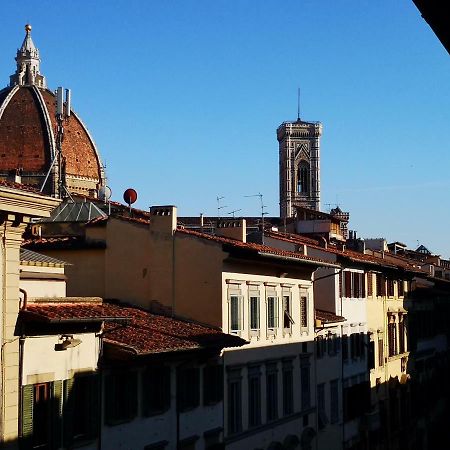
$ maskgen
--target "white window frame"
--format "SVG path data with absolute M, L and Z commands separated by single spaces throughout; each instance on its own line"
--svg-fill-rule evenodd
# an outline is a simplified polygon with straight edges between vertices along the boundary
M 266 321 L 268 334 L 276 334 L 277 330 L 279 326 L 279 299 L 275 291 L 269 291 L 266 295 Z M 269 303 L 272 301 L 268 299 L 273 299 L 274 304 L 273 307 L 273 322 L 274 320 L 273 326 L 269 326 L 269 318 L 270 320 L 269 311 Z
M 229 333 L 241 335 L 240 334 L 243 330 L 243 307 L 242 309 L 243 302 L 243 298 L 241 294 L 237 290 L 233 290 L 228 293 L 228 318 L 229 324 L 228 322 Z M 237 321 L 238 327 L 234 330 L 232 326 L 233 325 L 232 310 L 232 298 L 237 298 L 237 315 L 238 313 Z

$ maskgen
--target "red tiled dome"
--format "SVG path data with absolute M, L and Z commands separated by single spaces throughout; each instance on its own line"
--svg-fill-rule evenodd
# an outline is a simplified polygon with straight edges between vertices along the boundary
M 31 38 L 31 26 L 26 31 L 25 39 L 17 54 L 17 71 L 11 78 L 10 86 L 0 91 L 0 179 L 5 179 L 12 173 L 20 169 L 23 183 L 41 188 L 55 156 L 57 124 L 56 115 L 56 95 L 46 87 L 45 78 L 39 71 L 39 53 Z M 68 190 L 72 192 L 95 196 L 99 188 L 105 184 L 105 174 L 96 146 L 87 129 L 78 116 L 72 110 L 70 116 L 63 120 L 64 134 L 61 151 L 65 166 L 65 184 Z M 47 193 L 54 194 L 57 181 L 55 171 L 51 171 L 44 188 Z

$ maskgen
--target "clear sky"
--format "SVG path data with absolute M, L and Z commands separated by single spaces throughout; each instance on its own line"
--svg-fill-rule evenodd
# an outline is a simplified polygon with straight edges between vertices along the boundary
M 74 107 L 91 131 L 103 157 L 114 199 L 120 200 L 125 188 L 134 187 L 139 193 L 138 207 L 162 204 L 176 204 L 181 215 L 217 215 L 216 196 L 223 196 L 224 213 L 240 209 L 235 215 L 259 215 L 258 198 L 243 197 L 261 192 L 269 215 L 278 215 L 278 153 L 275 129 L 283 121 L 297 118 L 297 88 L 301 86 L 301 118 L 324 123 L 321 151 L 322 210 L 337 203 L 351 214 L 350 226 L 362 237 L 383 237 L 404 242 L 413 248 L 419 243 L 450 258 L 449 224 L 450 220 L 450 58 L 411 0 L 169 0 L 38 1 L 2 2 L 0 36 L 0 85 L 6 85 L 15 68 L 14 55 L 23 40 L 25 22 L 31 22 L 33 39 L 41 53 L 41 68 L 51 89 L 61 85 L 72 89 Z

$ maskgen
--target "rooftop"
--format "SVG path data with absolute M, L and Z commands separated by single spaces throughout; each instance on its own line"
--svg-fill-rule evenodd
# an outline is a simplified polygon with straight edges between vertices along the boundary
M 220 329 L 181 319 L 154 314 L 139 308 L 125 305 L 103 302 L 99 299 L 69 299 L 49 300 L 32 303 L 28 303 L 26 310 L 20 310 L 21 317 L 27 321 L 37 321 L 50 324 L 84 322 L 100 322 L 105 321 L 104 334 L 105 343 L 123 350 L 135 356 L 172 352 L 206 349 L 220 349 L 226 347 L 234 347 L 243 345 L 247 342 L 236 336 L 225 334 Z

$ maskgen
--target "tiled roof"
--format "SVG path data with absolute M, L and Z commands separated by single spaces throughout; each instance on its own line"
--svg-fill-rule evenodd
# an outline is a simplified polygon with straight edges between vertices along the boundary
M 297 237 L 296 235 L 272 232 L 268 234 L 272 238 L 297 244 L 302 243 L 306 244 L 308 247 L 320 250 L 326 253 L 331 253 L 354 262 L 376 265 L 388 268 L 399 268 L 416 272 L 423 272 L 410 261 L 405 258 L 400 258 L 396 255 L 390 253 L 386 253 L 384 258 L 381 256 L 371 255 L 347 249 L 341 250 L 329 246 L 326 248 L 316 245 L 308 243 L 304 240 L 302 236 Z
M 238 249 L 250 250 L 260 255 L 267 256 L 273 255 L 275 257 L 282 257 L 291 258 L 295 260 L 315 263 L 319 266 L 323 265 L 327 266 L 331 263 L 317 258 L 308 256 L 295 252 L 287 251 L 276 248 L 254 243 L 250 243 L 220 236 L 201 233 L 193 230 L 181 229 L 177 229 L 177 233 L 182 233 L 218 243 Z
M 342 316 L 336 315 L 335 313 L 328 311 L 317 309 L 315 309 L 315 318 L 323 323 L 328 323 L 341 322 L 347 320 Z
M 54 237 L 32 238 L 24 241 L 22 245 L 26 248 L 33 249 L 70 249 L 93 248 L 106 248 L 106 242 L 99 240 L 86 240 L 84 236 L 56 236 Z
M 309 244 L 319 246 L 319 240 L 315 239 L 299 234 L 285 233 L 270 231 L 266 231 L 265 234 L 266 236 L 275 238 L 276 239 L 299 244 Z
M 20 259 L 21 263 L 36 263 L 40 265 L 63 266 L 67 264 L 67 263 L 61 260 L 45 255 L 23 248 L 20 248 Z
M 42 195 L 46 195 L 39 191 L 36 187 L 29 185 L 18 183 L 12 181 L 4 180 L 0 180 L 0 186 L 19 190 L 27 192 L 29 192 Z
M 175 318 L 153 314 L 139 308 L 109 303 L 93 302 L 68 302 L 29 303 L 26 310 L 21 312 L 22 317 L 31 320 L 38 320 L 50 323 L 86 321 L 106 321 L 104 329 L 104 337 L 105 343 L 122 348 L 135 355 L 143 355 L 166 352 L 183 351 L 207 348 L 219 348 L 240 346 L 247 342 L 238 337 L 226 334 L 216 328 Z

